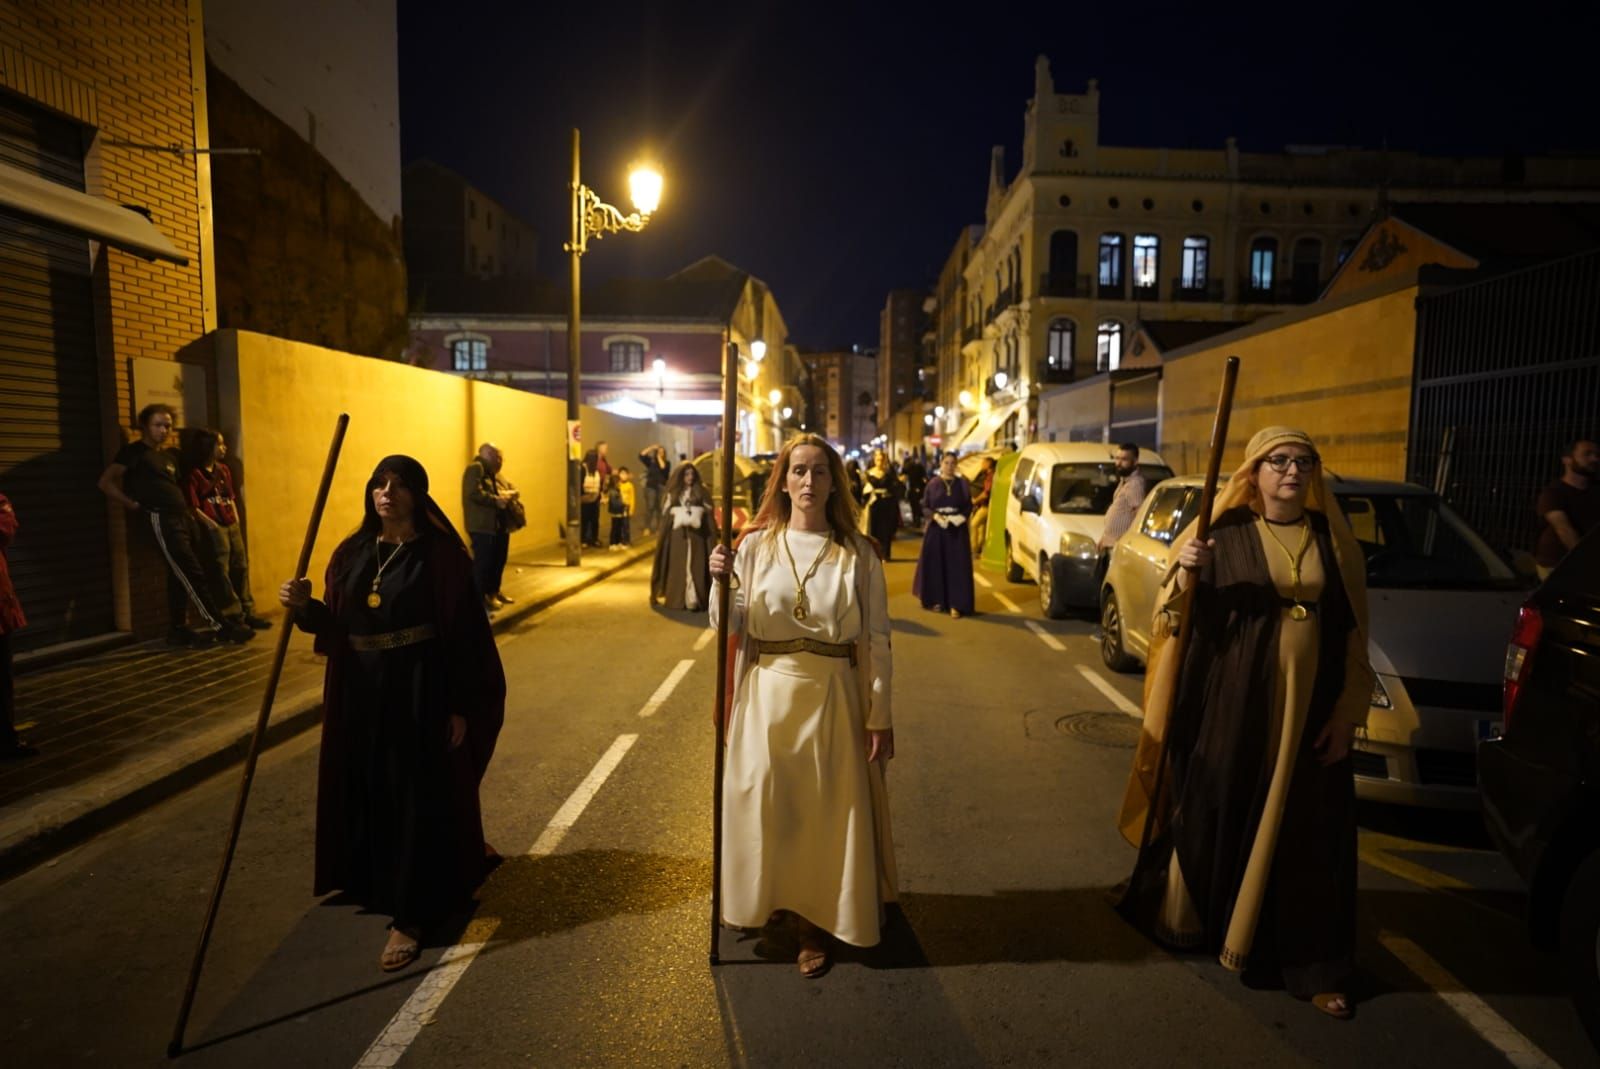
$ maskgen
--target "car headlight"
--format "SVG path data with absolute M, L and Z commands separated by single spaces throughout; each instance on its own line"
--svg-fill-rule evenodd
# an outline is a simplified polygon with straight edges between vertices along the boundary
M 1097 556 L 1098 550 L 1096 541 L 1080 533 L 1072 532 L 1066 532 L 1060 537 L 1059 552 L 1062 556 L 1091 559 Z
M 1372 708 L 1387 709 L 1392 709 L 1392 702 L 1385 689 L 1379 676 L 1375 674 L 1369 704 Z

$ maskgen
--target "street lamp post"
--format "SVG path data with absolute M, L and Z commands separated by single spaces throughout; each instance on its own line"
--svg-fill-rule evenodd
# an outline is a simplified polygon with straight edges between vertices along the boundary
M 580 182 L 580 137 L 578 129 L 572 129 L 571 183 L 571 240 L 563 247 L 570 255 L 570 299 L 568 323 L 567 430 L 567 501 L 565 539 L 567 566 L 576 566 L 581 560 L 580 529 L 580 506 L 582 487 L 581 445 L 571 435 L 580 418 L 581 382 L 581 258 L 591 237 L 597 239 L 608 233 L 642 230 L 659 203 L 663 179 L 656 169 L 637 165 L 630 175 L 630 190 L 636 211 L 625 216 Z

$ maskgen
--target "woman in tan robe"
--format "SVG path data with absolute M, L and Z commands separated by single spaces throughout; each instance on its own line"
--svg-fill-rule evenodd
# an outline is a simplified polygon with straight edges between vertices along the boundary
M 709 608 L 710 575 L 708 565 L 710 549 L 718 536 L 711 499 L 700 481 L 698 472 L 692 464 L 683 463 L 670 477 L 663 496 L 663 523 L 654 559 L 651 582 L 651 603 L 664 602 L 668 609 L 704 612 Z
M 890 627 L 883 567 L 868 541 L 855 531 L 855 507 L 840 458 L 823 439 L 809 435 L 790 442 L 779 456 L 759 512 L 735 554 L 718 545 L 711 556 L 714 581 L 731 583 L 729 634 L 738 644 L 726 745 L 723 816 L 722 920 L 735 927 L 760 928 L 779 910 L 793 915 L 799 927 L 798 965 L 804 977 L 819 977 L 829 966 L 829 937 L 860 947 L 878 944 L 884 903 L 895 899 L 895 872 L 883 768 L 895 750 L 890 710 Z M 717 624 L 718 600 L 712 599 L 712 626 Z
M 1227 969 L 1277 972 L 1290 992 L 1336 1018 L 1352 1015 L 1347 989 L 1355 936 L 1356 837 L 1350 747 L 1356 727 L 1364 724 L 1373 678 L 1367 659 L 1365 559 L 1326 486 L 1314 444 L 1303 432 L 1271 426 L 1251 438 L 1245 462 L 1218 494 L 1210 538 L 1202 545 L 1188 528 L 1174 544 L 1173 565 L 1152 629 L 1154 640 L 1146 682 L 1146 719 L 1119 825 L 1141 852 L 1119 909 L 1165 945 L 1214 953 Z M 1175 633 L 1181 593 L 1192 583 L 1194 626 L 1181 666 L 1167 637 Z M 1151 802 L 1163 751 L 1167 760 L 1159 795 Z

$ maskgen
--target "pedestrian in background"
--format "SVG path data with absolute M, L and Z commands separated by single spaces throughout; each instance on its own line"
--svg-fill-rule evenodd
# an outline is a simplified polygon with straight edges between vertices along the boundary
M 1140 447 L 1135 443 L 1121 443 L 1113 459 L 1114 471 L 1117 481 L 1112 500 L 1105 514 L 1104 525 L 1097 546 L 1099 557 L 1096 574 L 1097 582 L 1105 576 L 1114 546 L 1131 525 L 1134 517 L 1148 492 L 1147 483 L 1139 466 Z
M 342 890 L 365 909 L 394 918 L 379 964 L 384 971 L 403 969 L 418 958 L 422 935 L 464 908 L 498 856 L 483 840 L 479 787 L 503 723 L 505 688 L 503 671 L 464 543 L 428 492 L 429 480 L 420 463 L 405 455 L 381 459 L 367 484 L 362 525 L 335 549 L 326 572 L 322 600 L 311 598 L 311 581 L 298 577 L 282 583 L 279 601 L 296 612 L 296 626 L 316 637 L 315 650 L 327 657 L 316 819 L 315 895 Z
M 927 481 L 923 503 L 928 518 L 913 583 L 913 591 L 925 608 L 935 612 L 947 611 L 954 619 L 973 613 L 975 601 L 973 567 L 966 528 L 971 512 L 971 491 L 967 480 L 958 474 L 955 455 L 948 452 L 942 457 L 938 473 Z
M 625 466 L 618 468 L 612 479 L 611 489 L 608 498 L 608 508 L 611 517 L 610 540 L 610 549 L 626 548 L 631 545 L 631 519 L 635 505 L 635 490 L 629 469 Z
M 1534 554 L 1539 579 L 1543 581 L 1585 534 L 1600 525 L 1600 445 L 1590 440 L 1578 440 L 1568 445 L 1562 457 L 1563 475 L 1545 487 L 1538 496 L 1535 509 L 1542 523 Z
M 110 499 L 144 518 L 168 567 L 168 644 L 178 646 L 205 646 L 219 638 L 240 643 L 254 638 L 254 631 L 242 621 L 242 608 L 235 602 L 227 612 L 215 599 L 212 576 L 198 554 L 199 535 L 188 500 L 179 479 L 179 457 L 165 445 L 174 427 L 174 409 L 159 403 L 145 406 L 138 415 L 140 437 L 122 446 L 100 477 L 97 486 Z M 205 630 L 197 634 L 187 630 L 186 611 L 191 602 L 201 616 Z
M 255 614 L 249 578 L 248 557 L 230 468 L 223 462 L 226 455 L 226 441 L 220 431 L 202 428 L 194 431 L 190 440 L 185 489 L 192 516 L 205 536 L 195 548 L 210 550 L 206 560 L 217 603 L 225 615 L 237 604 L 243 624 L 256 630 L 270 629 L 272 623 Z
M 670 465 L 665 448 L 659 444 L 653 444 L 638 455 L 642 466 L 644 489 L 644 500 L 642 512 L 644 534 L 655 534 L 660 527 L 664 510 L 663 497 L 670 474 Z
M 1246 460 L 1217 495 L 1209 540 L 1198 542 L 1192 525 L 1177 538 L 1153 636 L 1144 725 L 1119 823 L 1124 836 L 1139 844 L 1152 805 L 1152 829 L 1119 905 L 1125 916 L 1165 945 L 1216 954 L 1225 968 L 1280 978 L 1289 991 L 1337 1019 L 1352 1015 L 1349 988 L 1356 934 L 1356 838 L 1351 746 L 1355 730 L 1365 722 L 1374 677 L 1367 661 L 1367 606 L 1364 556 L 1325 482 L 1315 445 L 1304 432 L 1271 426 L 1250 439 Z M 1181 664 L 1174 663 L 1172 612 L 1181 591 L 1192 585 L 1192 634 Z M 1164 735 L 1168 760 L 1160 797 L 1153 797 Z
M 913 524 L 920 528 L 924 522 L 924 498 L 929 482 L 927 469 L 916 454 L 906 453 L 901 466 L 901 473 L 905 482 L 905 494 L 910 506 Z
M 692 464 L 684 463 L 674 472 L 665 490 L 664 526 L 656 550 L 651 579 L 652 602 L 664 601 L 666 609 L 704 611 L 708 608 L 711 581 L 708 566 L 710 550 L 718 535 L 712 502 Z
M 969 523 L 970 551 L 973 558 L 981 558 L 987 536 L 987 523 L 990 511 L 990 503 L 996 471 L 996 461 L 991 455 L 982 459 L 980 470 L 973 484 L 972 493 L 972 511 Z
M 26 625 L 26 619 L 10 577 L 6 554 L 18 531 L 18 520 L 12 504 L 5 495 L 0 494 L 0 760 L 12 760 L 35 756 L 39 751 L 19 735 L 16 729 L 15 705 L 14 665 L 11 636 Z
M 892 666 L 885 572 L 870 544 L 859 535 L 840 457 L 820 436 L 803 435 L 783 446 L 762 504 L 735 553 L 719 544 L 712 552 L 711 573 L 731 587 L 729 633 L 738 643 L 726 744 L 723 813 L 722 919 L 737 927 L 760 928 L 779 910 L 792 915 L 798 928 L 798 967 L 807 979 L 822 975 L 830 965 L 830 937 L 864 948 L 879 943 L 884 903 L 896 899 L 896 875 L 883 767 L 895 752 L 890 703 Z M 718 625 L 718 599 L 712 598 L 712 627 Z
M 865 500 L 866 532 L 877 544 L 879 553 L 884 561 L 890 560 L 892 543 L 900 522 L 899 498 L 902 492 L 902 485 L 884 450 L 876 448 L 872 455 L 871 465 L 863 474 Z
M 486 609 L 491 612 L 514 601 L 501 590 L 508 554 L 513 512 L 520 512 L 519 493 L 501 474 L 504 459 L 502 451 L 490 442 L 482 444 L 473 460 L 467 465 L 462 478 L 463 515 L 471 544 L 474 578 Z
M 865 502 L 865 486 L 859 463 L 856 459 L 851 459 L 846 463 L 845 467 L 850 493 L 859 513 Z
M 583 547 L 600 548 L 600 513 L 602 493 L 605 488 L 605 481 L 600 472 L 601 458 L 598 450 L 589 450 L 584 456 L 582 462 L 582 482 L 580 496 L 580 540 Z

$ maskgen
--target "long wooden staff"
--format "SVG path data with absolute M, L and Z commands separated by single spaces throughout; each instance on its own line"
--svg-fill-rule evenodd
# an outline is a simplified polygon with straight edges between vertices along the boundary
M 719 611 L 716 644 L 717 653 L 713 803 L 713 844 L 709 958 L 710 966 L 720 966 L 719 945 L 721 903 L 720 876 L 722 865 L 722 814 L 726 711 L 729 700 L 728 673 L 731 583 L 726 580 L 716 585 Z M 719 545 L 731 549 L 734 465 L 733 451 L 737 418 L 739 348 L 731 340 L 726 347 L 723 372 L 723 417 L 719 459 L 721 522 L 718 533 Z
M 1227 435 L 1240 360 L 1236 355 L 1226 358 L 1221 389 L 1213 426 L 1208 463 L 1196 524 L 1195 539 L 1203 543 L 1209 536 L 1213 507 Z M 1153 788 L 1149 801 L 1139 849 L 1141 857 L 1148 847 L 1164 783 L 1172 739 L 1172 716 L 1169 708 Z M 1193 622 L 1192 606 L 1195 584 L 1192 580 L 1186 584 L 1179 601 L 1180 621 L 1178 634 L 1169 640 L 1175 645 L 1168 655 L 1174 658 L 1175 679 L 1181 682 L 1181 672 Z
M 245 760 L 242 778 L 224 850 L 195 952 L 175 1028 L 166 1053 L 173 1059 L 182 1051 L 184 1034 L 196 993 L 206 953 L 241 830 L 248 797 L 262 741 L 274 701 L 295 619 L 295 611 L 289 608 L 281 625 L 265 691 Z M 303 577 L 309 568 L 310 558 L 349 421 L 348 414 L 341 414 L 338 419 L 294 574 L 297 579 Z

